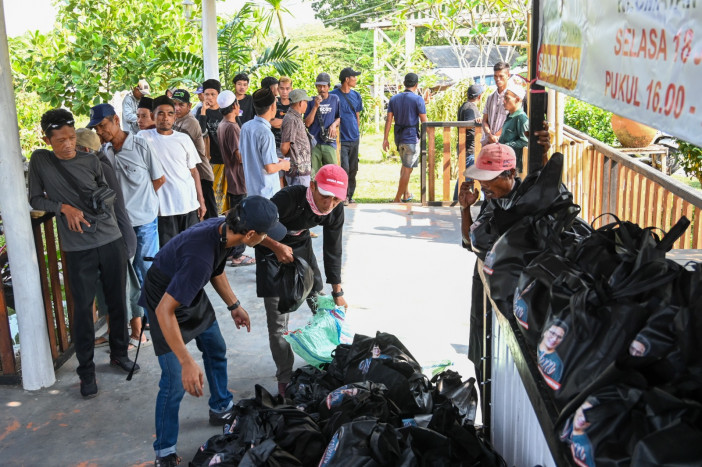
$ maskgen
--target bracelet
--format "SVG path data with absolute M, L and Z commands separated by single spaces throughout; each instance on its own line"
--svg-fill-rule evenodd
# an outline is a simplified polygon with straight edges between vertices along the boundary
M 344 294 L 344 292 L 342 288 L 339 292 L 332 292 L 332 294 L 331 294 L 333 298 L 338 298 L 343 296 Z
M 240 302 L 238 299 L 235 303 L 227 307 L 228 310 L 233 311 L 240 307 Z

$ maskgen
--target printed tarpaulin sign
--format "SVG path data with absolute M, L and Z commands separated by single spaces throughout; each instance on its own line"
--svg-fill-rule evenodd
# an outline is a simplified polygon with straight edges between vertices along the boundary
M 702 0 L 581 0 L 577 1 L 543 0 L 540 37 L 537 61 L 537 78 L 540 84 L 550 87 L 630 119 L 638 121 L 696 144 L 702 146 L 702 103 L 699 98 L 702 84 Z

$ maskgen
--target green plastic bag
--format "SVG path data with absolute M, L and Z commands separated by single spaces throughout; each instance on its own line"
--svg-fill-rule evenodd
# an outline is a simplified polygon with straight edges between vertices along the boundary
M 304 359 L 307 363 L 319 368 L 323 365 L 332 361 L 331 353 L 340 344 L 341 323 L 338 318 L 334 316 L 341 314 L 341 319 L 343 322 L 343 311 L 335 310 L 333 315 L 330 311 L 320 309 L 313 317 L 311 322 L 302 328 L 292 331 L 286 332 L 283 336 L 286 341 L 290 344 L 294 352 Z

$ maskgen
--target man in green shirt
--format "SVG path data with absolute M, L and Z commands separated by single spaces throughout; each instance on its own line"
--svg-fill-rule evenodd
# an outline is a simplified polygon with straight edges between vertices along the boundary
M 515 152 L 517 163 L 516 167 L 518 173 L 521 173 L 523 168 L 523 148 L 528 145 L 528 139 L 525 134 L 528 130 L 529 125 L 528 118 L 522 107 L 522 103 L 526 93 L 525 88 L 511 79 L 507 86 L 504 98 L 504 106 L 509 114 L 502 128 L 502 132 L 499 139 L 499 143 L 511 147 Z

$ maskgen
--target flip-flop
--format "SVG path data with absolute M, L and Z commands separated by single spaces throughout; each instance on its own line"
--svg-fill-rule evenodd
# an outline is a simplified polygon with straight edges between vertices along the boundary
M 132 351 L 137 349 L 139 343 L 138 339 L 131 337 L 129 340 L 129 344 L 128 351 Z M 146 341 L 141 342 L 141 347 L 146 347 L 152 345 L 152 341 L 151 340 L 147 338 Z
M 410 196 L 407 198 L 401 198 L 401 201 L 407 203 L 405 202 L 409 202 L 413 200 L 413 196 L 411 193 Z
M 236 260 L 232 260 L 232 261 L 229 265 L 232 267 L 237 267 L 255 265 L 256 263 L 255 259 L 247 255 L 241 255 L 238 259 L 240 260 L 239 261 L 235 263 Z

